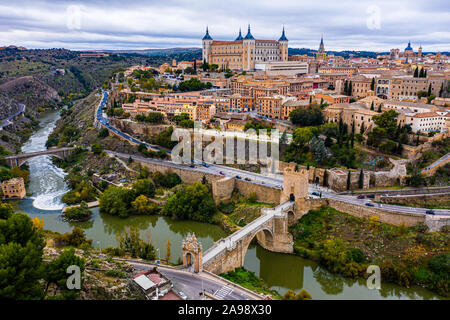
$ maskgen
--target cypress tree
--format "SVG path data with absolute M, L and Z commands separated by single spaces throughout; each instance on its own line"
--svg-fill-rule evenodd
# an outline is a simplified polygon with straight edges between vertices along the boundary
M 194 60 L 193 68 L 196 72 L 197 68 L 197 62 L 198 61 Z
M 348 171 L 347 182 L 347 190 L 350 190 L 351 186 L 351 175 L 350 171 Z
M 422 78 L 424 77 L 424 70 L 423 68 L 420 70 L 419 77 Z
M 375 89 L 375 79 L 373 76 L 371 84 L 371 90 L 374 91 Z
M 378 108 L 377 112 L 380 113 L 382 112 L 381 103 L 378 107 Z
M 359 189 L 363 189 L 364 176 L 363 169 L 361 168 L 359 177 L 358 184 Z
M 418 67 L 416 67 L 414 71 L 414 73 L 413 77 L 415 78 L 419 77 Z
M 360 134 L 363 134 L 365 130 L 365 126 L 363 121 L 360 128 Z
M 425 70 L 424 73 L 424 78 L 427 78 L 427 70 Z
M 348 80 L 345 80 L 344 87 L 344 92 L 347 96 L 348 94 Z
M 328 173 L 326 169 L 325 169 L 323 177 L 323 186 L 326 187 L 328 186 L 327 181 L 328 177 Z
M 370 110 L 374 111 L 374 102 L 372 101 L 371 105 Z
M 427 93 L 428 97 L 431 96 L 432 89 L 431 82 L 429 85 L 428 92 Z
M 439 97 L 443 97 L 442 96 L 444 89 L 444 83 L 442 83 L 441 86 L 439 93 Z
M 347 95 L 351 96 L 352 94 L 352 81 L 350 81 L 348 89 L 348 94 Z

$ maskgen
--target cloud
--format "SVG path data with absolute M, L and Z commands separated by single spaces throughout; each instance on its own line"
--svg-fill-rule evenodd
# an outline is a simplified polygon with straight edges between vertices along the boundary
M 132 2 L 114 0 L 72 1 L 24 1 L 0 1 L 0 45 L 12 44 L 35 48 L 65 47 L 71 49 L 123 49 L 130 48 L 199 47 L 207 24 L 214 39 L 234 39 L 241 27 L 244 34 L 249 23 L 252 27 L 252 34 L 257 38 L 278 39 L 284 25 L 290 42 L 290 47 L 302 47 L 317 48 L 321 34 L 324 34 L 326 50 L 367 50 L 386 51 L 393 47 L 404 48 L 409 40 L 416 47 L 421 43 L 425 51 L 450 51 L 450 5 L 448 1 L 428 1 L 414 0 L 393 2 L 385 0 L 337 1 L 333 0 L 311 1 L 286 0 L 282 1 L 265 0 L 253 1 L 231 0 L 227 1 L 203 0 L 196 1 L 178 0 L 150 1 L 136 0 Z M 368 20 L 377 22 L 380 28 L 368 27 Z

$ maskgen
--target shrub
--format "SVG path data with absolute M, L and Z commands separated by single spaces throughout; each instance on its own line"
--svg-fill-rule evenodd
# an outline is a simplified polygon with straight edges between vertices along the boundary
M 88 219 L 91 215 L 91 212 L 86 203 L 86 202 L 83 201 L 80 205 L 80 206 L 68 208 L 63 212 L 63 220 L 68 221 L 77 221 L 84 220 Z

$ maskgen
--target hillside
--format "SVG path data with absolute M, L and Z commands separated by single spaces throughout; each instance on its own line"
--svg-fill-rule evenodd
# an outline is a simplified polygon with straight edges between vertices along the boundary
M 48 109 L 60 108 L 65 105 L 71 107 L 100 87 L 116 72 L 133 65 L 141 64 L 157 66 L 185 54 L 190 54 L 190 51 L 176 52 L 171 55 L 167 52 L 161 52 L 156 56 L 147 56 L 129 53 L 113 54 L 106 57 L 94 58 L 81 57 L 79 52 L 62 49 L 30 50 L 12 47 L 0 49 L 0 121 L 14 115 L 20 107 L 20 103 L 26 105 L 25 117 L 17 117 L 13 123 L 6 127 L 1 135 L 1 144 L 11 151 L 17 151 L 20 146 L 37 126 L 40 113 Z M 90 99 L 83 100 L 78 108 L 82 108 Z

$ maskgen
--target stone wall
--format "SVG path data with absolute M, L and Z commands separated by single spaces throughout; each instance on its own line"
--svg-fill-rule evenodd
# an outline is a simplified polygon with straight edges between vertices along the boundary
M 274 188 L 238 179 L 234 179 L 234 186 L 231 190 L 232 183 L 231 181 L 220 183 L 215 183 L 216 181 L 224 178 L 223 176 L 214 174 L 199 172 L 193 169 L 187 167 L 183 168 L 176 167 L 166 163 L 156 164 L 158 163 L 151 163 L 135 160 L 144 167 L 146 167 L 150 172 L 154 172 L 158 171 L 163 173 L 170 172 L 178 174 L 183 182 L 190 184 L 202 181 L 204 176 L 208 182 L 213 185 L 213 197 L 216 193 L 220 197 L 230 193 L 235 189 L 243 195 L 247 197 L 252 193 L 256 193 L 257 200 L 262 202 L 278 204 L 280 202 L 281 190 Z M 216 185 L 215 190 L 214 185 Z
M 128 120 L 124 120 L 112 118 L 110 120 L 112 126 L 116 127 L 119 130 L 128 134 L 138 136 L 149 136 L 149 137 L 157 135 L 161 132 L 166 130 L 170 125 L 151 125 L 147 123 L 142 123 Z
M 212 189 L 214 200 L 217 204 L 223 201 L 227 201 L 231 199 L 233 191 L 235 188 L 235 180 L 237 180 L 233 177 L 225 177 L 221 179 L 213 181 L 212 184 Z
M 425 223 L 425 215 L 421 214 L 406 213 L 393 211 L 389 211 L 382 209 L 349 203 L 334 199 L 312 199 L 305 202 L 306 210 L 317 209 L 323 205 L 328 206 L 337 210 L 359 218 L 368 218 L 372 216 L 377 216 L 381 222 L 397 226 L 404 225 L 409 227 L 414 226 L 419 223 Z
M 241 194 L 247 197 L 252 193 L 256 193 L 257 200 L 262 202 L 278 204 L 280 203 L 281 189 L 277 189 L 272 187 L 262 185 L 246 181 L 237 179 L 235 182 L 236 190 Z
M 403 160 L 396 161 L 390 161 L 394 163 L 394 167 L 388 171 L 376 171 L 364 170 L 363 185 L 363 189 L 368 189 L 371 187 L 387 187 L 404 183 L 406 175 L 406 167 Z M 327 170 L 327 185 L 330 189 L 341 192 L 347 190 L 347 182 L 348 170 L 343 168 L 332 168 Z M 310 167 L 308 171 L 309 179 L 309 183 L 318 183 L 323 186 L 324 180 L 325 169 L 321 168 Z M 359 189 L 359 179 L 360 171 L 351 171 L 351 180 L 350 189 L 353 190 Z M 285 168 L 293 168 L 298 167 L 298 170 L 307 168 L 304 166 L 298 165 L 295 163 L 288 163 L 280 161 L 279 164 L 279 169 L 282 173 Z
M 408 205 L 406 204 L 417 203 L 421 203 L 423 202 L 425 206 L 427 201 L 435 200 L 438 201 L 450 201 L 450 193 L 439 193 L 437 194 L 425 194 L 413 195 L 409 195 L 390 197 L 380 197 L 380 202 L 385 203 L 395 203 L 393 204 L 398 203 Z

